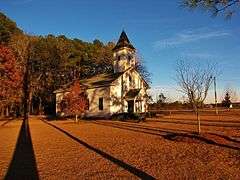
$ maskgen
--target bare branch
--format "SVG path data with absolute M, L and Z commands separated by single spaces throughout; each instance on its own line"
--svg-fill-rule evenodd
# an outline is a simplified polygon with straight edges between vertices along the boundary
M 206 65 L 190 63 L 182 60 L 177 63 L 176 72 L 176 79 L 178 84 L 180 88 L 180 91 L 187 95 L 189 103 L 194 107 L 201 107 L 204 102 L 207 96 L 210 87 L 212 82 L 213 82 L 213 77 L 216 76 L 216 66 L 217 65 L 208 63 Z
M 211 11 L 213 16 L 215 16 L 222 12 L 224 13 L 226 18 L 230 18 L 235 11 L 233 10 L 240 7 L 237 6 L 240 4 L 240 0 L 183 0 L 182 5 L 184 7 L 186 7 L 190 9 L 194 9 L 199 8 L 204 10 Z

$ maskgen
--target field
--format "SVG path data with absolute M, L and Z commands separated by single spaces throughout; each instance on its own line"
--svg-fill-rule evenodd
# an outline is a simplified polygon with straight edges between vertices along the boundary
M 9 179 L 23 179 L 27 177 L 31 177 L 35 179 L 150 179 L 240 179 L 240 111 L 232 111 L 222 111 L 218 117 L 212 112 L 201 112 L 201 135 L 197 135 L 197 123 L 195 115 L 190 112 L 175 112 L 160 114 L 156 117 L 147 119 L 143 122 L 138 122 L 130 121 L 126 122 L 103 120 L 80 121 L 79 123 L 74 123 L 73 120 L 60 120 L 48 121 L 43 117 L 31 117 L 28 124 L 24 124 L 19 120 L 4 120 L 0 121 L 0 134 L 1 138 L 0 155 L 0 179 L 4 178 Z

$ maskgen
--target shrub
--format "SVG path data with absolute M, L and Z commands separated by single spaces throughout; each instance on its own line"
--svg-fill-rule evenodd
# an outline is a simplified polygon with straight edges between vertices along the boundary
M 145 119 L 145 114 L 133 113 L 116 113 L 118 114 L 113 114 L 111 117 L 112 120 L 118 120 L 122 121 L 129 120 L 136 120 L 140 121 Z
M 146 112 L 145 114 L 145 118 L 151 118 L 156 117 L 156 112 Z

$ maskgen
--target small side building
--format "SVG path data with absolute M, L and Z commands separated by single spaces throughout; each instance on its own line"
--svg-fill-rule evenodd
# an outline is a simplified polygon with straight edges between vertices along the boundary
M 147 111 L 147 89 L 150 89 L 148 84 L 141 75 L 136 69 L 136 51 L 134 47 L 130 42 L 125 32 L 123 30 L 116 45 L 113 49 L 114 66 L 114 73 L 106 74 L 107 73 L 102 74 L 86 79 L 81 80 L 80 83 L 84 85 L 87 88 L 86 91 L 89 103 L 89 108 L 84 115 L 87 117 L 109 117 L 114 114 L 127 112 L 132 113 L 143 113 Z M 61 114 L 62 113 L 58 107 L 63 99 L 64 95 L 68 93 L 68 89 L 66 85 L 66 87 L 55 91 L 56 97 L 56 114 Z

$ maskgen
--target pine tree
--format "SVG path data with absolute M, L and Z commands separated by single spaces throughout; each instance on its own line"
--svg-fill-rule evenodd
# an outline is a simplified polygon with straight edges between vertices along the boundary
M 224 99 L 222 102 L 222 106 L 225 107 L 229 108 L 231 104 L 231 102 L 230 97 L 231 99 L 229 92 L 226 92 Z
M 157 101 L 158 104 L 164 104 L 166 100 L 166 98 L 163 93 L 160 93 L 160 94 Z

